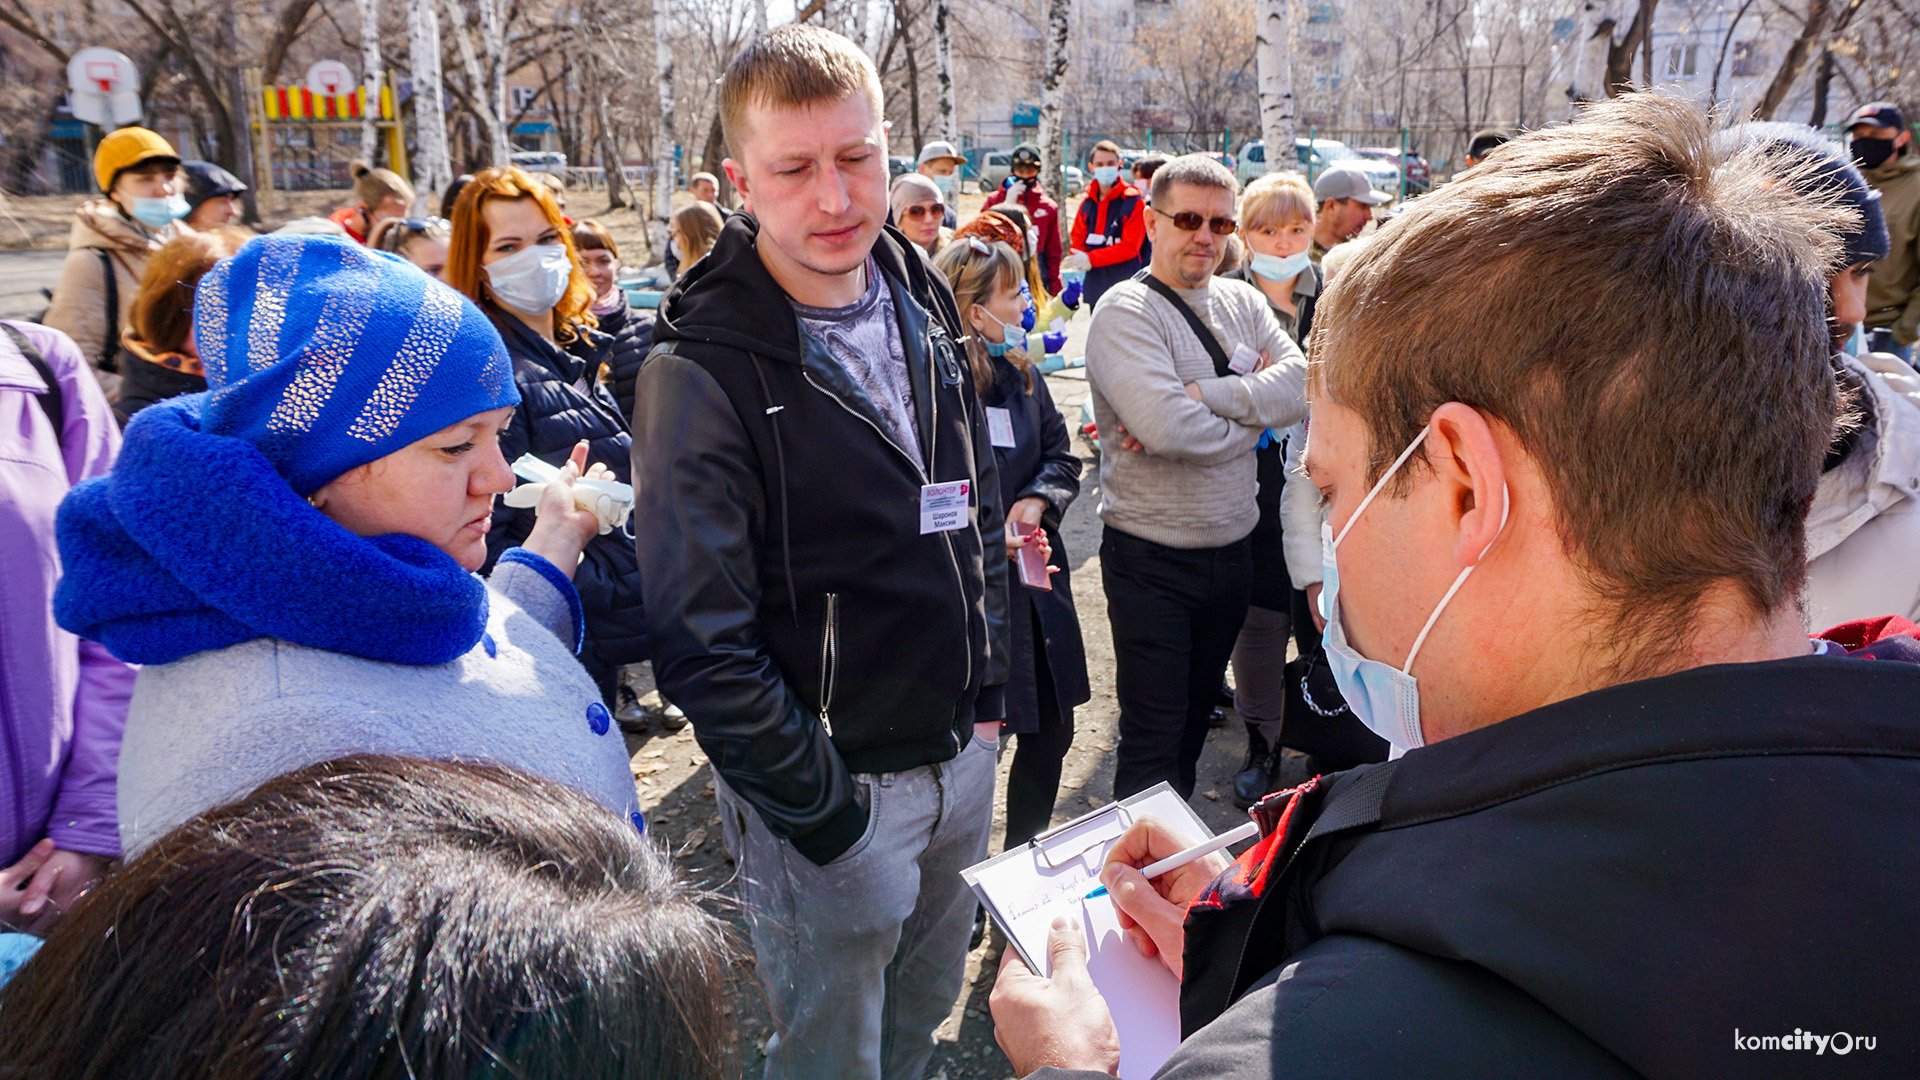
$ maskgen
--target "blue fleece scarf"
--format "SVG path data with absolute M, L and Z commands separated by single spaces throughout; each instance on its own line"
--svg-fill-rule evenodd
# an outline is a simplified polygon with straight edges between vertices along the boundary
M 201 408 L 209 395 L 195 394 L 149 406 L 130 423 L 113 473 L 76 486 L 58 509 L 57 536 L 64 569 L 53 603 L 58 624 L 130 663 L 158 664 L 264 637 L 383 662 L 427 666 L 449 662 L 473 648 L 483 634 L 487 615 L 486 586 L 429 542 L 406 535 L 357 537 L 304 501 L 252 443 L 201 431 Z

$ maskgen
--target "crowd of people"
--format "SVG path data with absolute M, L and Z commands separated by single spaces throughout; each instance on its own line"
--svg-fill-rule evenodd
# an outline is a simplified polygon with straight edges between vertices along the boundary
M 747 957 L 773 1019 L 766 1077 L 909 1080 L 925 1072 L 984 918 L 960 872 L 992 850 L 997 759 L 1010 739 L 1003 850 L 1048 829 L 1091 676 L 1062 521 L 1094 489 L 1119 729 L 1109 793 L 1195 792 L 1202 747 L 1230 704 L 1247 742 L 1230 797 L 1262 826 L 1254 848 L 1141 876 L 1188 842 L 1151 817 L 1132 823 L 1101 870 L 1129 940 L 1180 980 L 1183 1040 L 1160 1077 L 1790 1075 L 1840 1036 L 1864 1075 L 1912 1073 L 1910 940 L 1920 780 L 1920 376 L 1906 361 L 1920 324 L 1920 156 L 1897 106 L 1859 108 L 1842 145 L 1796 124 L 1715 125 L 1693 104 L 1632 94 L 1538 132 L 1480 132 L 1455 180 L 1398 207 L 1356 168 L 1238 180 L 1214 159 L 1089 149 L 1085 191 L 1058 190 L 1027 143 L 975 216 L 959 208 L 964 155 L 936 140 L 890 180 L 882 87 L 870 59 L 842 35 L 793 24 L 750 41 L 718 85 L 729 191 L 703 171 L 667 223 L 672 284 L 655 308 L 635 306 L 608 226 L 568 217 L 559 180 L 504 164 L 458 178 L 430 217 L 404 177 L 357 162 L 347 205 L 264 236 L 237 225 L 245 184 L 136 127 L 103 138 L 53 303 L 40 323 L 0 323 L 0 808 L 0 1069 L 38 1076 L 731 1076 L 732 1004 Z M 644 661 L 709 760 L 743 941 L 649 834 L 621 737 L 626 667 Z M 1124 1040 L 1087 972 L 1084 930 L 1063 916 L 1040 972 L 1007 950 L 991 999 L 997 1038 L 1019 1076 L 1111 1075 Z M 1089 477 L 1046 376 L 1084 362 L 1099 461 Z M 578 486 L 632 491 L 632 516 L 585 508 Z M 558 472 L 522 499 L 514 467 L 527 457 Z M 1084 359 L 1063 356 L 1073 320 L 1086 322 Z

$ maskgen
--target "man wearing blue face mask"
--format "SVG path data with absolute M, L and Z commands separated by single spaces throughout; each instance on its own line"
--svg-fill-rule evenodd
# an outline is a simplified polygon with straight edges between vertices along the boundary
M 1575 123 L 1534 131 L 1410 208 L 1358 252 L 1318 303 L 1307 470 L 1326 503 L 1324 611 L 1335 674 L 1353 711 L 1404 755 L 1310 782 L 1255 807 L 1265 836 L 1234 864 L 1213 856 L 1148 881 L 1137 870 L 1186 844 L 1149 820 L 1120 838 L 1101 875 L 1139 946 L 1180 978 L 1183 1042 L 1157 1076 L 1248 1080 L 1418 1076 L 1601 1078 L 1799 1076 L 1831 1049 L 1859 1076 L 1908 1077 L 1920 1068 L 1920 1045 L 1901 1035 L 1920 1002 L 1908 944 L 1920 930 L 1910 884 L 1920 878 L 1919 628 L 1901 619 L 1861 620 L 1808 637 L 1799 600 L 1807 579 L 1806 518 L 1842 405 L 1830 365 L 1825 296 L 1843 235 L 1859 218 L 1834 199 L 1784 183 L 1762 149 L 1713 138 L 1713 121 L 1692 102 L 1633 94 L 1589 107 Z M 1009 960 L 992 995 L 997 1038 L 1020 1074 L 1058 1080 L 1107 1075 L 1128 1036 L 1101 1019 L 1076 926 L 1056 929 L 1049 979 Z M 1457 272 L 1461 250 L 1481 253 L 1468 279 Z
M 1100 140 L 1091 149 L 1087 163 L 1092 177 L 1075 217 L 1069 243 L 1078 269 L 1086 271 L 1084 295 L 1091 310 L 1110 287 L 1130 278 L 1148 262 L 1142 247 L 1147 241 L 1146 201 L 1141 192 L 1123 177 L 1118 146 L 1109 140 Z
M 148 256 L 176 234 L 175 222 L 190 211 L 177 176 L 182 159 L 166 139 L 145 128 L 132 127 L 115 130 L 102 139 L 94 154 L 94 173 L 102 195 L 79 205 L 70 235 L 69 251 L 43 323 L 67 333 L 87 356 L 110 401 L 116 398 L 119 382 L 115 359 L 120 346 L 120 329 L 125 326 Z

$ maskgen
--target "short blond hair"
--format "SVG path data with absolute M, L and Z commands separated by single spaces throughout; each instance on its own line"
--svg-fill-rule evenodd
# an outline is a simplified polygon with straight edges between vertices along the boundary
M 720 82 L 719 103 L 723 134 L 730 153 L 738 158 L 747 129 L 746 114 L 749 107 L 793 108 L 821 102 L 841 102 L 857 92 L 866 93 L 876 125 L 883 114 L 883 94 L 878 72 L 866 54 L 847 37 L 817 26 L 789 23 L 768 32 L 751 41 L 729 64 Z
M 1315 206 L 1311 189 L 1300 174 L 1292 172 L 1267 173 L 1251 182 L 1244 190 L 1238 217 L 1244 230 L 1253 230 L 1280 227 L 1298 222 L 1314 223 Z

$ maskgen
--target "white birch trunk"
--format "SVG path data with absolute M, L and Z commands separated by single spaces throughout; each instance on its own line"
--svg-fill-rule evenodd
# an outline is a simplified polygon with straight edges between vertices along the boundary
M 1039 124 L 1044 186 L 1051 189 L 1062 210 L 1055 223 L 1063 239 L 1067 236 L 1070 223 L 1066 212 L 1071 198 L 1079 193 L 1065 191 L 1065 148 L 1063 144 L 1063 100 L 1068 63 L 1068 46 L 1071 24 L 1072 0 L 1048 0 L 1048 41 L 1047 56 L 1042 75 L 1043 96 Z
M 380 46 L 380 0 L 358 0 L 357 5 L 361 25 L 362 83 L 366 100 L 362 112 L 360 157 L 370 163 L 378 162 L 379 137 L 376 123 L 380 110 L 381 92 L 384 76 Z
M 416 191 L 416 213 L 427 214 L 451 180 L 446 129 L 438 18 L 432 0 L 408 0 L 409 45 L 412 69 L 416 158 L 413 171 Z
M 508 66 L 503 31 L 503 19 L 500 9 L 500 0 L 478 0 L 480 8 L 483 46 L 486 62 L 486 102 L 497 120 L 490 133 L 496 164 L 503 166 L 510 162 L 512 150 L 509 137 L 510 116 L 505 81 Z
M 675 67 L 670 36 L 670 0 L 652 0 L 659 104 L 654 153 L 654 183 L 655 223 L 653 249 L 656 257 L 664 259 L 668 249 L 667 231 L 672 209 L 672 196 L 675 189 L 674 166 L 674 87 Z
M 493 165 L 506 166 L 510 161 L 510 152 L 507 146 L 504 111 L 493 95 L 491 83 L 484 71 L 476 54 L 469 31 L 467 15 L 460 0 L 445 0 L 456 24 L 455 39 L 470 94 L 479 105 L 477 112 L 487 132 Z M 491 0 L 479 0 L 483 9 L 489 6 Z
M 764 34 L 768 31 L 767 0 L 753 0 L 754 29 L 756 36 Z
M 1261 132 L 1265 147 L 1265 169 L 1270 172 L 1293 168 L 1296 158 L 1294 150 L 1296 114 L 1291 67 L 1289 0 L 1259 0 L 1256 57 Z
M 935 0 L 934 27 L 936 50 L 937 117 L 935 128 L 940 138 L 952 142 L 957 142 L 955 127 L 956 122 L 954 96 L 951 41 L 951 0 Z

